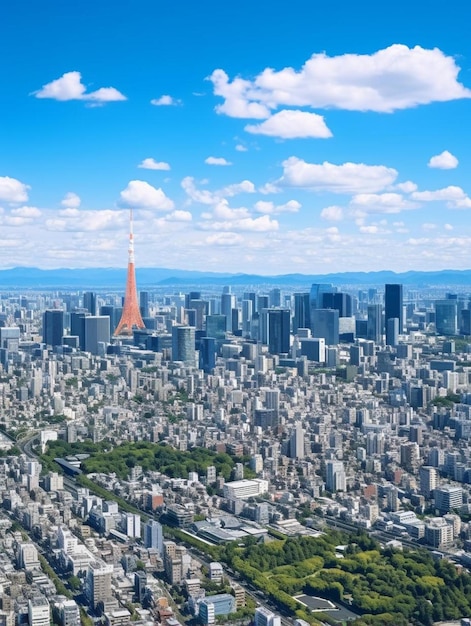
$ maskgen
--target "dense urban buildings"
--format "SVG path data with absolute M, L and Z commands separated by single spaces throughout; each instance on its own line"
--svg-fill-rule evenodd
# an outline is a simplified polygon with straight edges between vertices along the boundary
M 120 294 L 83 291 L 0 295 L 0 425 L 4 433 L 30 443 L 8 457 L 11 441 L 4 439 L 6 463 L 0 465 L 3 508 L 38 544 L 20 535 L 10 543 L 15 571 L 41 572 L 45 544 L 49 547 L 53 568 L 72 579 L 82 591 L 86 610 L 112 624 L 130 622 L 129 602 L 163 614 L 167 609 L 156 601 L 152 572 L 161 571 L 169 585 L 183 589 L 189 613 L 206 624 L 245 607 L 244 588 L 230 579 L 231 594 L 223 584 L 228 575 L 222 563 L 200 564 L 196 554 L 164 533 L 171 527 L 216 547 L 247 540 L 265 541 L 271 532 L 287 537 L 313 536 L 332 521 L 350 530 L 362 529 L 385 541 L 423 544 L 466 567 L 471 563 L 471 447 L 471 341 L 457 331 L 466 326 L 470 300 L 466 290 L 421 292 L 393 284 L 374 289 L 316 284 L 311 289 L 214 287 L 188 292 L 147 288 L 138 298 L 146 328 L 135 325 L 131 336 L 113 338 L 121 304 Z M 71 598 L 47 595 L 32 575 L 31 597 L 15 596 L 9 606 L 38 625 L 51 612 L 62 624 L 77 624 L 78 604 Z M 280 615 L 264 603 L 255 610 L 255 622 L 279 623 Z M 76 472 L 84 472 L 92 481 L 89 489 L 74 484 Z M 113 499 L 116 495 L 137 509 L 127 512 Z M 106 490 L 108 499 L 93 492 L 93 485 Z M 10 534 L 0 539 L 8 553 Z

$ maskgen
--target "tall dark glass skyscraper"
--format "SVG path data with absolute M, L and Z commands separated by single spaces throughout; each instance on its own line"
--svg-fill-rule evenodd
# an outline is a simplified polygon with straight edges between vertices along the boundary
M 56 309 L 58 310 L 45 310 L 43 317 L 43 342 L 48 346 L 57 346 L 62 344 L 62 338 L 64 334 L 64 315 L 62 310 Z
M 310 311 L 310 293 L 294 293 L 294 305 L 293 328 L 293 333 L 296 334 L 299 328 L 311 328 Z
M 385 323 L 387 327 L 388 319 L 398 318 L 399 322 L 399 333 L 403 333 L 404 328 L 403 309 L 403 286 L 400 284 L 385 284 Z
M 272 354 L 288 353 L 290 348 L 290 311 L 287 309 L 268 309 L 267 313 L 268 317 L 267 323 L 269 352 Z

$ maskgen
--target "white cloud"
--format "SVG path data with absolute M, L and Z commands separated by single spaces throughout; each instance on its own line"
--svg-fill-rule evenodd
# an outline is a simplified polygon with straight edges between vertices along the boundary
M 334 205 L 332 206 L 326 207 L 320 212 L 320 217 L 328 221 L 341 221 L 343 218 L 343 208 L 339 206 Z
M 369 193 L 357 194 L 353 196 L 350 202 L 350 207 L 357 210 L 355 214 L 359 216 L 369 213 L 384 214 L 394 214 L 403 211 L 417 208 L 417 204 L 404 199 L 402 195 L 396 193 L 388 192 L 389 193 L 375 194 Z
M 253 134 L 259 134 L 287 139 L 292 138 L 327 138 L 332 137 L 332 133 L 326 125 L 323 116 L 313 113 L 296 110 L 282 110 L 261 123 L 256 125 L 247 125 L 244 130 Z
M 165 162 L 158 162 L 151 158 L 145 158 L 138 166 L 138 168 L 153 170 L 160 170 L 167 171 L 171 169 L 169 164 Z
M 181 104 L 181 100 L 173 98 L 172 96 L 168 95 L 162 95 L 161 97 L 154 99 L 151 100 L 151 104 L 155 106 L 177 106 Z
M 471 208 L 471 200 L 463 190 L 461 187 L 455 186 L 448 186 L 448 187 L 433 191 L 425 191 L 412 193 L 411 197 L 415 200 L 426 202 L 434 202 L 439 201 L 446 202 L 448 208 Z
M 407 181 L 403 183 L 399 183 L 394 186 L 394 188 L 405 193 L 411 193 L 417 190 L 417 185 L 411 181 Z
M 372 166 L 361 163 L 345 163 L 341 165 L 337 165 L 327 162 L 320 164 L 310 164 L 294 156 L 289 158 L 282 163 L 284 171 L 279 183 L 286 186 L 306 188 L 316 191 L 329 191 L 335 193 L 372 193 L 380 191 L 394 182 L 398 174 L 396 170 L 382 165 Z
M 213 204 L 218 201 L 218 197 L 212 192 L 208 190 L 202 189 L 204 190 L 197 189 L 193 177 L 187 176 L 182 180 L 181 185 L 191 200 L 203 204 L 209 205 Z
M 6 176 L 0 176 L 0 201 L 15 203 L 24 202 L 28 200 L 28 190 L 30 187 L 16 179 Z
M 231 83 L 227 74 L 222 69 L 216 69 L 208 79 L 213 83 L 214 89 L 214 94 L 223 97 L 225 101 L 216 107 L 217 112 L 236 118 L 264 119 L 270 117 L 270 110 L 266 105 L 256 102 L 250 102 L 247 97 L 247 93 L 251 87 L 251 82 L 236 77 Z
M 65 207 L 66 208 L 77 208 L 79 207 L 81 203 L 81 199 L 80 198 L 76 193 L 72 192 L 68 192 L 64 197 L 62 201 L 61 202 L 61 206 Z
M 41 217 L 42 213 L 39 209 L 35 207 L 24 206 L 17 208 L 11 210 L 11 215 L 20 217 L 25 218 L 31 219 Z
M 374 225 L 371 225 L 367 226 L 360 226 L 359 230 L 361 233 L 368 234 L 377 234 L 380 232 L 380 228 L 378 226 Z
M 222 157 L 218 157 L 210 156 L 206 158 L 204 162 L 209 165 L 222 166 L 228 166 L 233 164 L 224 158 Z
M 291 200 L 284 204 L 278 205 L 270 201 L 259 201 L 255 203 L 254 207 L 257 212 L 265 214 L 269 214 L 292 213 L 298 212 L 302 205 L 298 201 L 294 200 Z
M 425 231 L 431 231 L 437 229 L 437 224 L 433 223 L 423 223 L 422 225 L 422 229 Z
M 279 228 L 279 224 L 277 220 L 271 220 L 268 215 L 264 215 L 256 218 L 248 217 L 242 217 L 238 219 L 230 219 L 222 221 L 203 222 L 199 226 L 205 230 L 228 231 L 241 231 L 264 232 L 277 231 Z M 238 211 L 238 209 L 229 211 Z
M 430 158 L 428 165 L 429 168 L 446 169 L 455 169 L 458 165 L 458 159 L 452 154 L 446 150 L 441 153 Z
M 243 243 L 243 237 L 235 233 L 227 232 L 225 233 L 217 233 L 210 235 L 205 239 L 206 243 L 210 245 L 223 246 L 235 246 Z
M 124 205 L 136 208 L 143 208 L 167 211 L 171 210 L 175 207 L 173 201 L 167 197 L 161 188 L 156 188 L 144 181 L 138 180 L 131 180 L 126 187 L 120 194 L 121 201 Z
M 81 73 L 77 71 L 65 72 L 59 79 L 57 79 L 44 85 L 40 90 L 36 91 L 31 94 L 40 99 L 46 98 L 53 99 L 60 101 L 81 100 L 99 103 L 104 103 L 114 101 L 122 101 L 128 99 L 123 94 L 113 87 L 100 88 L 98 90 L 86 93 L 86 87 L 82 82 Z
M 127 223 L 128 215 L 126 211 L 103 210 L 89 211 L 79 211 L 76 209 L 66 209 L 60 212 L 62 218 L 50 218 L 45 221 L 46 229 L 50 231 L 67 232 L 91 232 L 107 230 L 115 230 L 120 229 Z
M 262 119 L 270 117 L 270 111 L 280 106 L 308 106 L 316 108 L 335 108 L 349 110 L 387 112 L 414 107 L 419 105 L 471 97 L 471 91 L 456 80 L 460 70 L 453 57 L 447 56 L 438 48 L 427 49 L 417 46 L 411 48 L 401 44 L 395 44 L 369 55 L 349 54 L 329 57 L 324 53 L 314 54 L 298 72 L 290 66 L 279 71 L 266 67 L 254 80 L 246 80 L 238 77 L 231 81 L 222 69 L 215 70 L 209 78 L 213 82 L 214 94 L 223 98 L 224 102 L 216 107 L 217 111 L 232 117 Z
M 444 225 L 445 230 L 450 231 L 454 230 L 452 225 L 447 223 L 447 224 Z
M 245 146 L 241 144 L 237 144 L 235 147 L 235 150 L 241 152 L 245 152 L 249 150 L 245 147 Z
M 261 194 L 265 195 L 269 195 L 278 193 L 282 190 L 281 189 L 273 183 L 265 183 L 265 184 L 258 188 L 258 190 Z
M 217 192 L 218 195 L 232 197 L 240 193 L 255 193 L 255 186 L 250 180 L 244 180 L 239 183 L 232 184 L 225 187 Z
M 166 219 L 169 221 L 183 222 L 187 222 L 192 221 L 192 214 L 188 211 L 180 210 L 176 210 L 171 213 L 166 215 Z

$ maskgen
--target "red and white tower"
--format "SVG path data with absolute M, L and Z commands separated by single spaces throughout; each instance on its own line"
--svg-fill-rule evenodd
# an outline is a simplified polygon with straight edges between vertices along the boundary
M 135 273 L 134 245 L 133 234 L 133 216 L 131 209 L 130 214 L 130 227 L 128 257 L 128 266 L 126 288 L 123 309 L 121 319 L 114 332 L 114 336 L 123 335 L 132 335 L 134 326 L 140 329 L 146 328 L 140 312 L 138 303 Z

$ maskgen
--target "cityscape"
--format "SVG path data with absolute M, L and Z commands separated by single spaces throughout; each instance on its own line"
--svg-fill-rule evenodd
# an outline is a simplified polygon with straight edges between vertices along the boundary
M 471 626 L 471 210 L 470 37 L 471 5 L 455 0 L 426 3 L 315 3 L 310 0 L 251 2 L 124 0 L 9 2 L 1 9 L 0 134 L 0 626 Z

